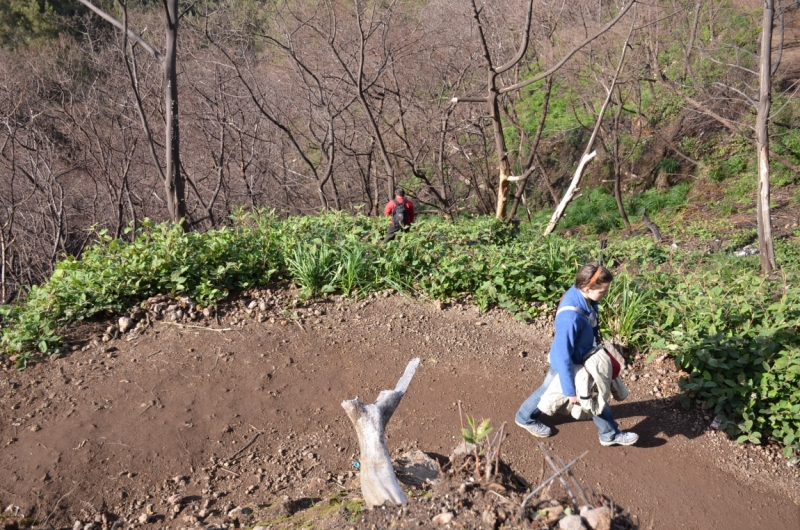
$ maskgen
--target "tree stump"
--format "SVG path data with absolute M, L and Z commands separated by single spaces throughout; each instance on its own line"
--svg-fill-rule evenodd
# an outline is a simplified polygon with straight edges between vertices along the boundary
M 414 358 L 409 363 L 394 390 L 382 390 L 374 404 L 364 404 L 358 397 L 341 403 L 356 430 L 360 448 L 360 479 L 363 497 L 367 508 L 389 504 L 398 505 L 407 503 L 407 499 L 395 475 L 385 437 L 385 427 L 399 404 L 419 364 L 419 358 Z

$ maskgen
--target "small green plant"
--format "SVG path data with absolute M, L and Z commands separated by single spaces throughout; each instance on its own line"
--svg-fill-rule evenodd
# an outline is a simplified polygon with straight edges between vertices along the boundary
M 349 297 L 353 295 L 357 289 L 361 284 L 365 283 L 368 264 L 366 260 L 367 256 L 364 247 L 357 243 L 339 245 L 338 251 L 338 263 L 336 271 L 334 275 L 334 281 L 339 287 L 344 295 Z
M 462 427 L 462 437 L 467 443 L 472 444 L 473 448 L 475 467 L 475 474 L 478 479 L 483 478 L 480 470 L 481 466 L 481 462 L 480 453 L 481 455 L 480 445 L 483 440 L 486 439 L 493 429 L 490 425 L 491 421 L 490 419 L 483 420 L 479 425 L 473 417 L 466 415 L 468 427 Z
M 466 417 L 468 427 L 462 429 L 462 437 L 466 442 L 476 446 L 487 436 L 494 430 L 490 425 L 492 420 L 488 419 L 484 420 L 478 425 L 475 419 L 467 414 Z
M 673 158 L 668 157 L 660 159 L 655 168 L 660 172 L 668 174 L 674 174 L 679 172 L 681 166 L 679 162 Z
M 302 290 L 302 297 L 314 297 L 323 292 L 331 292 L 335 290 L 331 284 L 334 278 L 335 268 L 335 254 L 327 244 L 318 239 L 309 244 L 301 243 L 294 247 L 287 259 L 288 270 L 293 280 Z
M 607 296 L 603 304 L 604 308 L 602 322 L 607 335 L 611 340 L 624 346 L 637 346 L 641 347 L 646 345 L 644 339 L 646 332 L 648 321 L 651 317 L 650 309 L 652 304 L 653 289 L 633 280 L 629 274 L 620 274 L 612 283 Z

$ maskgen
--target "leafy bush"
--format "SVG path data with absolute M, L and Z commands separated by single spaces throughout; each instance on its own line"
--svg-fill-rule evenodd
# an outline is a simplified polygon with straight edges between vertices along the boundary
M 628 209 L 631 213 L 640 214 L 643 209 L 652 214 L 670 208 L 674 208 L 682 205 L 686 203 L 689 190 L 689 183 L 681 183 L 667 189 L 663 192 L 653 189 L 648 190 L 640 194 L 634 196 L 630 199 Z
M 710 273 L 691 275 L 676 285 L 670 298 L 659 300 L 659 325 L 651 329 L 650 333 L 656 347 L 674 351 L 676 362 L 688 375 L 681 380 L 681 388 L 686 391 L 685 399 L 698 398 L 727 420 L 723 426 L 731 435 L 739 435 L 739 441 L 758 443 L 771 439 L 784 445 L 787 458 L 800 450 L 800 322 L 799 290 L 781 292 L 777 286 L 753 274 L 742 274 L 740 270 L 728 267 Z

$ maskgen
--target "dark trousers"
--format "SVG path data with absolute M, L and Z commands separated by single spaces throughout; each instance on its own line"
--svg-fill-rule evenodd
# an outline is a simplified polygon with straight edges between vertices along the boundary
M 389 228 L 387 232 L 386 236 L 383 243 L 387 243 L 395 238 L 398 232 L 407 232 L 409 227 L 407 226 L 396 225 L 392 223 Z

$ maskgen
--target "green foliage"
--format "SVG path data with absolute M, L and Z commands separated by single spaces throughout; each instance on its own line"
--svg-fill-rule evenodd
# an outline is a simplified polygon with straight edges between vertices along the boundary
M 623 346 L 643 346 L 649 319 L 652 311 L 654 289 L 645 284 L 643 280 L 637 281 L 627 274 L 621 274 L 615 278 L 610 287 L 609 292 L 604 302 L 604 308 L 602 322 L 604 336 Z
M 0 46 L 14 48 L 40 42 L 44 42 L 57 36 L 58 31 L 57 16 L 52 3 L 45 0 L 5 0 L 0 3 Z
M 659 161 L 656 166 L 657 170 L 669 174 L 673 174 L 677 173 L 680 169 L 680 163 L 674 158 L 667 157 L 660 160 Z
M 787 458 L 800 449 L 800 356 L 800 291 L 793 289 L 782 290 L 780 286 L 764 280 L 756 272 L 744 273 L 740 268 L 728 265 L 713 271 L 689 275 L 672 289 L 669 298 L 657 299 L 656 324 L 649 331 L 653 346 L 674 352 L 677 364 L 689 374 L 681 380 L 681 386 L 688 396 L 702 400 L 717 413 L 728 419 L 724 426 L 731 435 L 739 435 L 739 441 L 758 443 L 771 439 L 784 445 Z
M 583 108 L 575 105 L 576 97 L 571 87 L 567 86 L 560 81 L 556 80 L 553 85 L 548 104 L 548 112 L 546 117 L 542 137 L 548 138 L 565 133 L 566 131 L 582 129 L 576 118 L 576 114 L 582 120 L 589 122 L 593 119 L 588 116 Z M 530 138 L 534 135 L 541 117 L 541 112 L 544 101 L 544 80 L 524 88 L 524 96 L 516 108 L 520 115 L 522 128 Z M 531 72 L 532 76 L 538 72 Z
M 18 354 L 18 364 L 23 367 L 30 358 L 31 348 L 47 354 L 55 352 L 60 341 L 57 331 L 60 327 L 73 322 L 122 312 L 139 300 L 155 294 L 170 293 L 187 295 L 203 304 L 211 304 L 227 296 L 230 289 L 241 289 L 270 281 L 277 270 L 280 260 L 274 214 L 267 212 L 237 214 L 232 227 L 201 233 L 185 233 L 177 226 L 153 223 L 145 220 L 131 243 L 112 238 L 103 230 L 98 235 L 98 243 L 86 251 L 80 259 L 69 257 L 59 263 L 49 281 L 42 285 L 31 287 L 23 304 L 16 307 L 10 317 L 11 325 L 3 329 L 0 343 L 7 350 Z
M 291 249 L 287 261 L 289 272 L 295 284 L 302 288 L 302 297 L 313 297 L 323 293 L 333 292 L 334 288 L 331 284 L 334 277 L 336 253 L 325 243 L 318 239 L 309 244 L 301 243 Z
M 738 154 L 725 159 L 714 169 L 709 172 L 709 179 L 718 183 L 730 178 L 741 177 L 747 171 L 750 161 L 746 155 Z M 750 158 L 754 157 L 751 153 Z
M 689 183 L 682 183 L 671 187 L 663 192 L 653 189 L 648 190 L 640 194 L 634 196 L 629 200 L 628 207 L 629 212 L 635 214 L 640 214 L 643 209 L 650 214 L 654 214 L 663 210 L 677 207 L 686 204 L 689 188 Z
M 494 430 L 490 426 L 491 420 L 487 419 L 478 424 L 476 420 L 467 414 L 466 416 L 468 427 L 462 429 L 462 437 L 466 442 L 477 446 L 480 442 L 490 434 Z
M 621 218 L 614 198 L 603 188 L 598 187 L 589 190 L 580 197 L 572 202 L 559 226 L 562 229 L 578 226 L 585 226 L 593 228 L 594 233 L 603 233 L 622 226 Z

